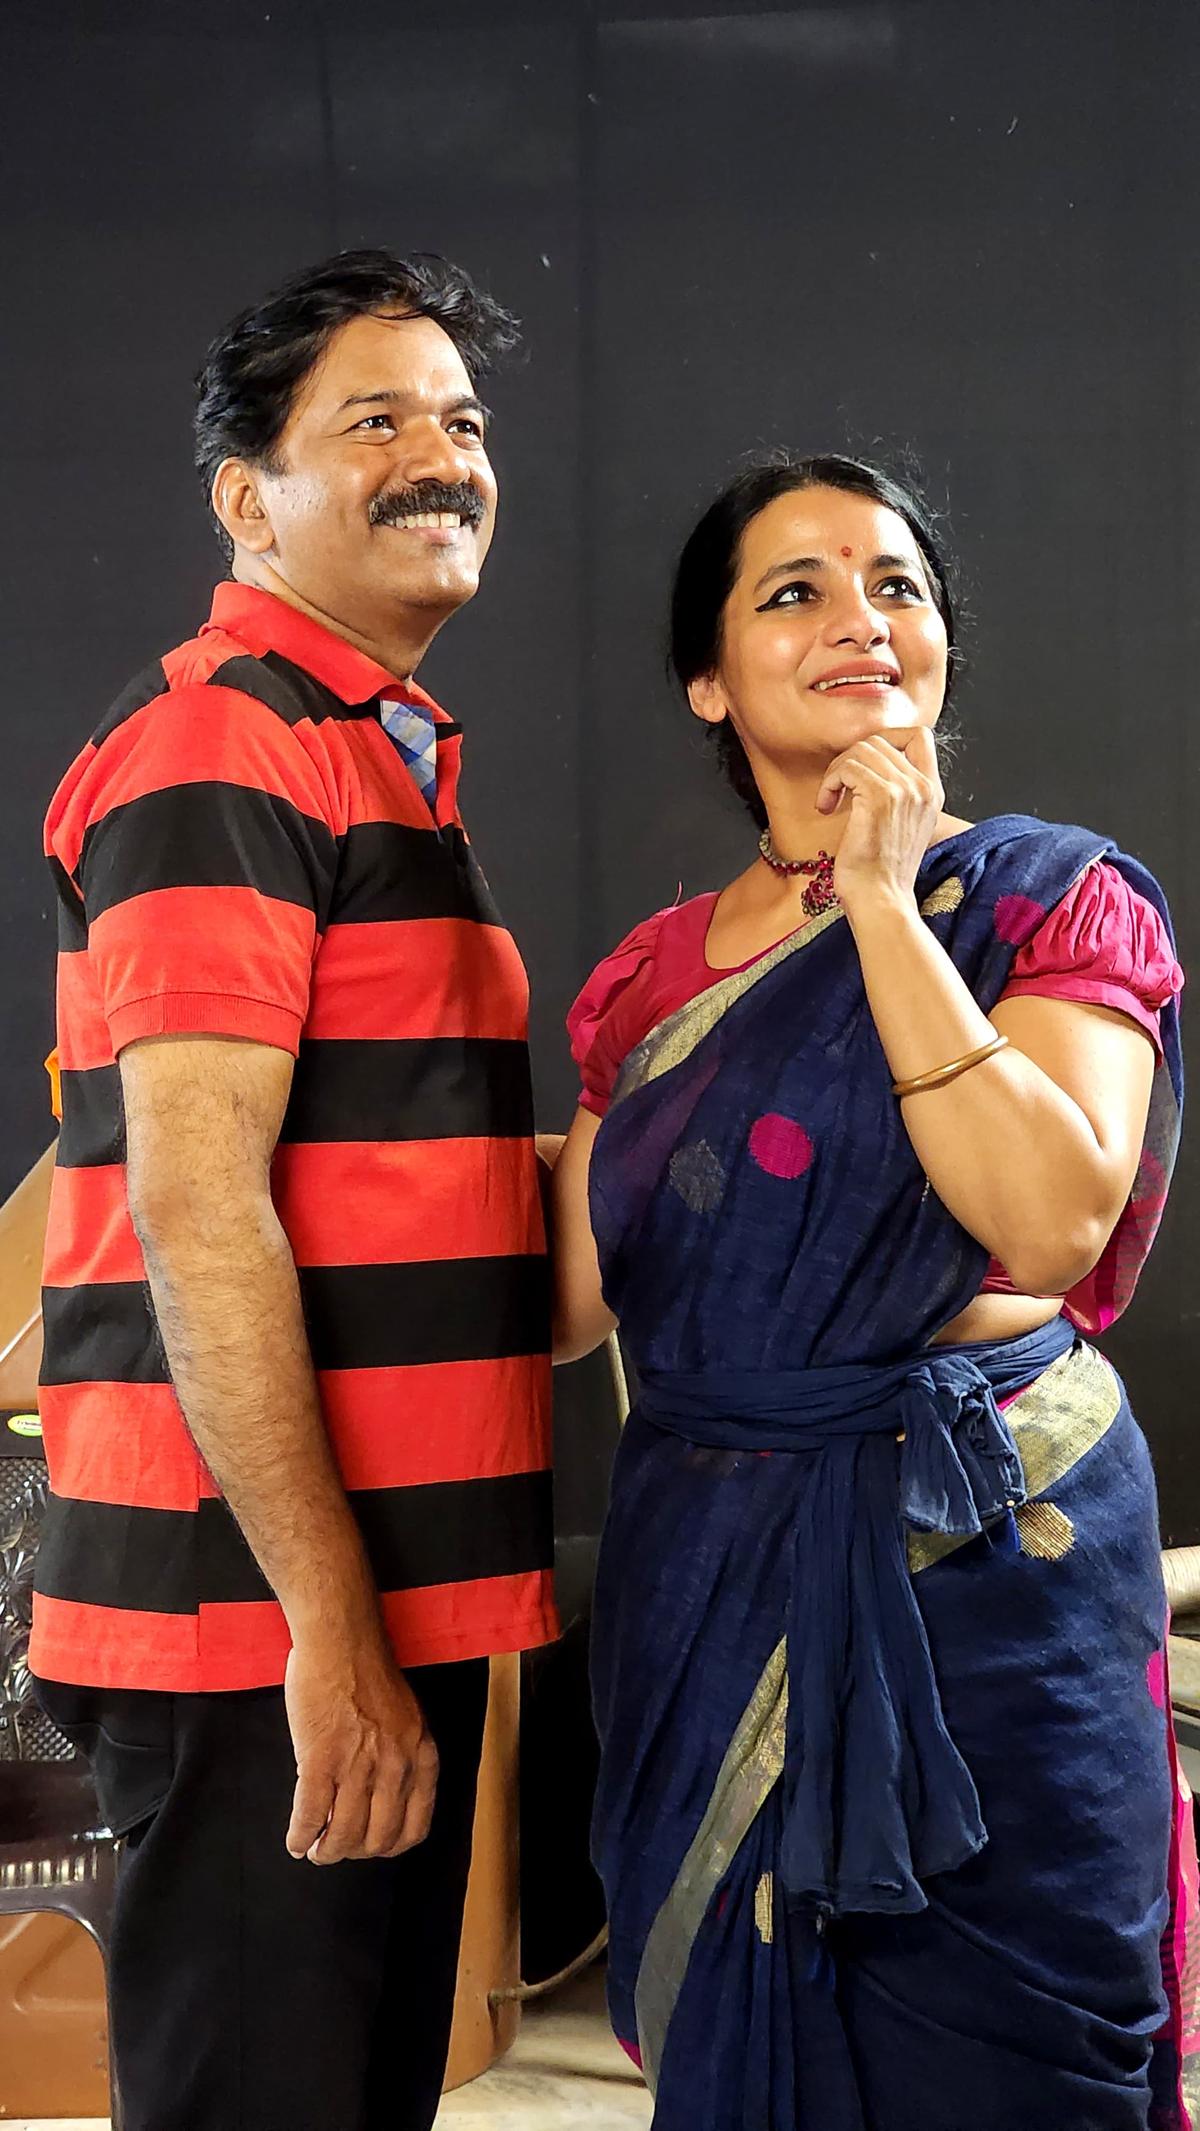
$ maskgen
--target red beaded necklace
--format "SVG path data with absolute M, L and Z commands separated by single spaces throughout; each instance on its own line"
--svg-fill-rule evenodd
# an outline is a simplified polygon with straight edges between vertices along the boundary
M 759 841 L 759 853 L 766 864 L 778 874 L 784 876 L 811 875 L 801 899 L 802 908 L 809 917 L 815 917 L 836 906 L 839 901 L 833 886 L 834 858 L 822 849 L 814 860 L 784 860 L 776 854 L 769 827 L 763 831 Z

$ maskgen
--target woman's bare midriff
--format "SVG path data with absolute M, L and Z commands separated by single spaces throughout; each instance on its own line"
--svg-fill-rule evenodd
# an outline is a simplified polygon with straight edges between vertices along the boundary
M 1033 1297 L 1001 1293 L 981 1293 L 933 1338 L 930 1344 L 1000 1341 L 1021 1336 L 1043 1326 L 1061 1313 L 1062 1298 Z

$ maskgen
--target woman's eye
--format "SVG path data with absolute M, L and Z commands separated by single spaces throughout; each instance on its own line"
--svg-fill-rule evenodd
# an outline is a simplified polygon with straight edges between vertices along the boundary
M 814 589 L 811 585 L 803 581 L 793 581 L 779 588 L 757 611 L 761 612 L 806 603 L 815 596 Z
M 917 600 L 923 599 L 921 588 L 911 579 L 903 575 L 897 575 L 884 580 L 877 589 L 879 593 L 899 592 L 902 597 Z

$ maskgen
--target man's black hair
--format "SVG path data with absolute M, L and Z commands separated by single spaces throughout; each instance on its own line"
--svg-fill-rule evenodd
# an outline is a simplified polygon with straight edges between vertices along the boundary
M 402 257 L 384 249 L 347 250 L 298 274 L 258 304 L 242 312 L 215 338 L 195 379 L 197 402 L 194 420 L 195 462 L 208 501 L 216 471 L 225 458 L 236 457 L 277 472 L 275 451 L 301 386 L 336 331 L 355 316 L 387 314 L 432 318 L 454 342 L 473 383 L 518 343 L 517 321 L 456 266 L 433 253 Z M 217 531 L 228 561 L 234 549 L 220 525 Z

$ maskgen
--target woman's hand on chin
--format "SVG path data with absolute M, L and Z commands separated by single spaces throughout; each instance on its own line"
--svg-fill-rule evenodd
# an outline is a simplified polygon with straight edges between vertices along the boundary
M 834 865 L 834 888 L 849 918 L 866 903 L 911 898 L 918 869 L 932 840 L 945 801 L 931 729 L 923 726 L 863 738 L 837 756 L 828 768 L 817 797 L 817 812 L 830 817 L 840 810 L 847 821 Z

